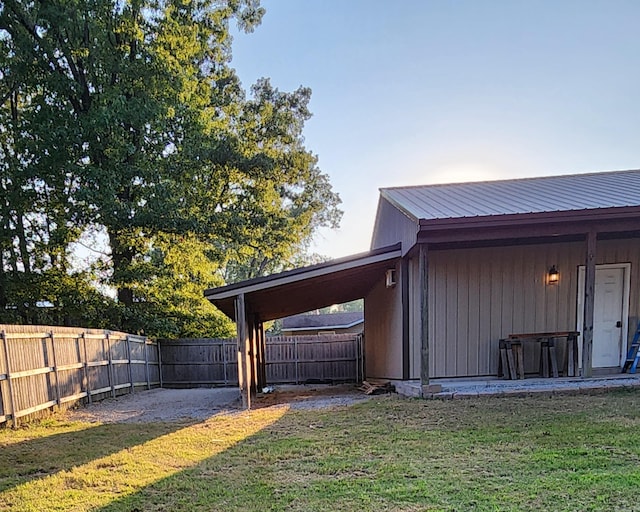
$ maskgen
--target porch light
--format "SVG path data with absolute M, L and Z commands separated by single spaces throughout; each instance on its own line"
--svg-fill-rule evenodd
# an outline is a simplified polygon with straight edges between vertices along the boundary
M 554 264 L 549 270 L 548 272 L 547 279 L 547 284 L 557 284 L 559 280 L 559 272 Z

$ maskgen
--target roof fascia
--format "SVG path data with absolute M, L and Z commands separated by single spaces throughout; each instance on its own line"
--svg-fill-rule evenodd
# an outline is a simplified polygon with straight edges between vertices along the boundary
M 555 222 L 563 222 L 608 221 L 640 216 L 640 205 L 631 207 L 620 207 L 601 209 L 578 210 L 554 212 L 511 214 L 471 217 L 436 219 L 420 219 L 420 231 L 426 231 L 447 229 L 482 228 L 518 226 L 540 224 L 547 224 Z

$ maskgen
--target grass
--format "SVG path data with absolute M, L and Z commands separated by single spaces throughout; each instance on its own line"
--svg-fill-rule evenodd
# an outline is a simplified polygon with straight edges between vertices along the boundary
M 414 511 L 508 511 L 525 510 L 584 511 L 640 510 L 640 391 L 619 391 L 604 395 L 561 397 L 491 398 L 462 401 L 427 401 L 385 397 L 339 409 L 293 411 L 282 407 L 264 408 L 245 413 L 221 415 L 199 424 L 129 424 L 107 425 L 66 422 L 64 416 L 15 430 L 0 430 L 0 510 L 30 511 L 79 510 L 120 511 L 280 511 L 373 510 Z

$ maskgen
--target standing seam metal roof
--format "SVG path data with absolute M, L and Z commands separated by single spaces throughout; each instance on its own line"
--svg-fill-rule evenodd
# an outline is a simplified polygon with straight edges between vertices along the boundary
M 566 175 L 507 180 L 386 188 L 380 189 L 381 195 L 403 211 L 416 219 L 428 220 L 518 214 L 557 212 L 635 206 L 640 206 L 640 170 L 621 171 Z

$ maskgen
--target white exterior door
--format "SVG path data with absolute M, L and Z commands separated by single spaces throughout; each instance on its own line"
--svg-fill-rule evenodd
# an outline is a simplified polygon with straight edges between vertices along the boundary
M 617 367 L 621 365 L 623 353 L 622 333 L 627 331 L 624 312 L 628 304 L 628 289 L 625 285 L 625 273 L 629 270 L 624 266 L 603 266 L 596 266 L 593 345 L 592 362 L 593 368 Z M 580 267 L 578 293 L 578 330 L 582 333 L 584 286 L 584 267 Z

